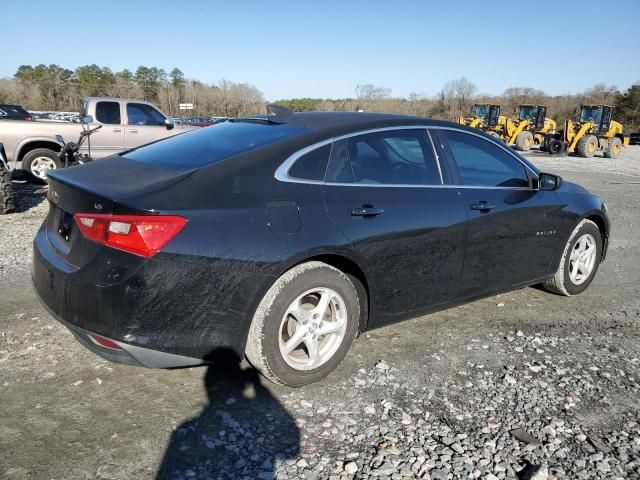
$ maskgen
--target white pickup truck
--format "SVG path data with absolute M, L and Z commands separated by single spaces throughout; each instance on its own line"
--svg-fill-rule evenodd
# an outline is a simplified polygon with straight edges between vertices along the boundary
M 199 127 L 176 125 L 164 114 L 152 104 L 144 101 L 129 99 L 98 97 L 88 97 L 83 100 L 80 117 L 90 116 L 94 119 L 91 128 L 101 124 L 102 128 L 91 135 L 91 158 L 97 159 Z M 56 139 L 56 135 L 60 135 L 67 141 L 77 141 L 81 131 L 81 124 L 40 121 L 31 122 L 23 121 L 1 120 L 0 125 L 0 143 L 4 143 L 9 169 L 20 169 L 37 178 L 44 180 L 48 169 L 60 168 L 62 164 L 57 157 L 62 145 Z M 80 151 L 87 153 L 86 143 Z

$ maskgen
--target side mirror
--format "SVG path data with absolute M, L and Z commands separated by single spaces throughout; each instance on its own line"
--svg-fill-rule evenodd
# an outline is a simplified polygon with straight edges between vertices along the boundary
M 164 122 L 164 124 L 168 131 L 174 128 L 175 124 L 171 119 L 167 118 L 166 118 Z
M 93 123 L 94 120 L 92 116 L 90 115 L 86 115 L 88 116 L 84 116 L 81 121 L 82 121 L 83 124 L 88 124 Z
M 556 175 L 548 173 L 541 173 L 538 178 L 538 189 L 542 191 L 551 191 L 559 189 L 562 184 L 562 178 Z
M 59 134 L 56 134 L 55 137 L 57 142 L 63 144 L 64 146 L 65 142 L 63 136 Z

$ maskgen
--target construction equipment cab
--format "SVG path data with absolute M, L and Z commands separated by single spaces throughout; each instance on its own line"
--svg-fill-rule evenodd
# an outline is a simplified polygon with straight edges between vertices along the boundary
M 481 129 L 486 130 L 493 130 L 499 123 L 501 105 L 489 104 L 475 104 L 472 109 L 470 117 L 459 117 L 458 122 L 459 124 Z
M 582 105 L 578 123 L 567 119 L 564 131 L 560 134 L 549 136 L 544 140 L 549 153 L 555 154 L 567 152 L 573 152 L 580 157 L 591 157 L 598 151 L 602 151 L 607 158 L 617 158 L 623 146 L 629 145 L 629 137 L 623 134 L 623 125 L 612 119 L 613 107 L 606 105 Z
M 520 151 L 528 151 L 535 145 L 543 146 L 547 134 L 555 132 L 556 126 L 556 122 L 552 119 L 546 117 L 547 107 L 543 105 L 532 105 L 524 104 L 519 106 L 518 113 L 518 119 L 514 121 L 507 117 L 502 117 L 502 135 L 504 142 Z

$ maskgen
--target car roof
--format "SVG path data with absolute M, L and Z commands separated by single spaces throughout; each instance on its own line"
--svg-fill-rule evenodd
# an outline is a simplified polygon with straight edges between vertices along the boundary
M 316 140 L 381 128 L 398 127 L 404 126 L 447 127 L 486 137 L 490 142 L 499 143 L 496 139 L 481 130 L 449 121 L 439 120 L 423 117 L 383 113 L 361 112 L 295 112 L 286 114 L 252 117 L 260 120 L 299 126 L 309 130 L 307 137 L 307 143 Z M 533 172 L 538 172 L 537 168 L 525 158 L 509 148 L 510 152 L 531 168 Z M 285 140 L 281 145 L 286 149 L 288 144 L 298 141 L 294 138 Z
M 299 126 L 318 134 L 337 135 L 350 133 L 355 131 L 398 126 L 451 126 L 462 127 L 460 125 L 445 121 L 436 120 L 424 117 L 384 113 L 362 112 L 293 112 L 295 113 L 253 117 L 262 120 Z

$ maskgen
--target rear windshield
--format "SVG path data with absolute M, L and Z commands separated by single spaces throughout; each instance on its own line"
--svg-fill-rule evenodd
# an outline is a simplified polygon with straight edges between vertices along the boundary
M 137 161 L 171 167 L 183 168 L 199 167 L 212 164 L 230 157 L 303 133 L 307 129 L 297 126 L 285 124 L 260 123 L 248 121 L 232 121 L 178 135 L 122 154 L 126 158 Z

